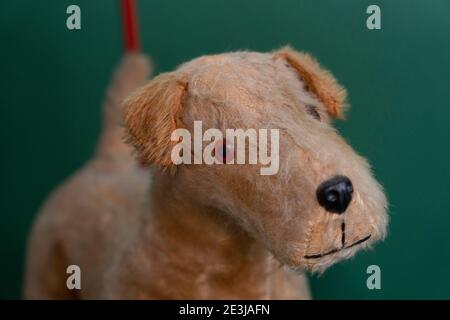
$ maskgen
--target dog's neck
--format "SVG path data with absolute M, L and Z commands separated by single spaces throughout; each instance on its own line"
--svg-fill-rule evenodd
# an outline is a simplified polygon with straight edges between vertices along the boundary
M 186 191 L 180 190 L 167 176 L 156 174 L 151 191 L 151 211 L 143 214 L 138 246 L 142 245 L 148 259 L 150 271 L 160 282 L 147 283 L 147 291 L 157 293 L 156 298 L 232 298 L 264 299 L 280 297 L 285 298 L 295 297 L 295 291 L 298 287 L 272 255 L 266 250 L 231 218 L 218 210 L 200 205 L 193 200 Z

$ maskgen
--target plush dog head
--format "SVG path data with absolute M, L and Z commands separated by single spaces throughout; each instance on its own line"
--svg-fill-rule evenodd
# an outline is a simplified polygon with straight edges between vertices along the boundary
M 333 117 L 343 117 L 346 95 L 344 89 L 340 87 L 330 73 L 324 70 L 308 55 L 285 48 L 273 53 L 238 52 L 201 57 L 183 65 L 174 72 L 161 74 L 126 100 L 124 112 L 129 141 L 136 149 L 141 161 L 173 172 L 170 178 L 199 205 L 213 207 L 236 220 L 283 263 L 294 268 L 322 271 L 336 261 L 351 256 L 357 251 L 384 237 L 387 223 L 386 200 L 381 188 L 372 175 L 368 164 L 340 136 L 330 124 Z M 201 147 L 217 159 L 219 154 L 225 164 L 208 164 L 199 160 L 196 164 L 174 164 L 172 151 L 180 143 L 174 140 L 173 131 L 184 127 L 195 138 L 194 121 L 201 121 L 203 131 L 214 128 L 225 137 L 227 129 L 278 130 L 278 145 L 275 149 L 275 140 L 269 141 L 265 147 L 278 157 L 279 164 L 275 173 L 262 176 L 260 159 L 255 163 L 236 164 L 227 157 L 239 150 L 229 146 L 229 141 L 200 141 Z M 249 160 L 252 150 L 258 152 L 262 147 L 259 143 L 253 147 L 249 137 L 244 148 Z M 193 150 L 183 150 L 183 157 L 194 155 L 197 141 L 185 145 Z M 219 150 L 213 146 L 219 142 Z

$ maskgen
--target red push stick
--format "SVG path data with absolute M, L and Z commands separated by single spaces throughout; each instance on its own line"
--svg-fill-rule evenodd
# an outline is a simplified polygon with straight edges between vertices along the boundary
M 136 52 L 140 51 L 139 34 L 138 27 L 138 23 L 136 11 L 136 5 L 134 0 L 121 0 L 122 4 L 122 10 L 124 34 L 125 50 L 128 52 Z

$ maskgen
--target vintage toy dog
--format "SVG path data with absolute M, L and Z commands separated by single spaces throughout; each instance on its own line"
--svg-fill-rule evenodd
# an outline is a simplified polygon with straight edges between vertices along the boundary
M 96 156 L 81 172 L 57 191 L 46 204 L 34 228 L 30 242 L 25 293 L 28 298 L 227 299 L 308 299 L 310 295 L 303 271 L 322 271 L 339 260 L 347 258 L 385 236 L 387 221 L 385 195 L 371 173 L 368 165 L 337 133 L 330 124 L 332 118 L 343 116 L 346 94 L 333 77 L 308 55 L 284 48 L 272 53 L 238 52 L 201 57 L 183 65 L 173 72 L 161 74 L 127 98 L 124 104 L 124 122 L 128 143 L 133 146 L 141 163 L 151 166 L 150 173 L 138 166 L 116 134 L 104 135 Z M 195 121 L 201 121 L 204 129 L 215 128 L 222 132 L 229 128 L 279 129 L 279 169 L 275 175 L 260 175 L 260 164 L 173 164 L 172 150 L 178 141 L 170 138 L 176 129 L 183 128 L 193 132 Z M 67 265 L 78 265 L 82 271 L 82 290 L 67 290 Z M 144 79 L 140 64 L 136 64 L 128 70 L 132 85 L 138 86 Z M 118 98 L 128 92 L 117 84 L 111 90 Z

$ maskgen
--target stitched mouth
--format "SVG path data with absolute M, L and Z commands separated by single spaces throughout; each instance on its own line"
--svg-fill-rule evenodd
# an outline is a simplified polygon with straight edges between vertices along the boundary
M 369 234 L 369 235 L 361 239 L 356 241 L 349 245 L 334 249 L 327 252 L 317 254 L 309 255 L 305 255 L 304 258 L 307 259 L 314 259 L 321 258 L 328 255 L 333 254 L 342 250 L 350 248 L 360 244 L 368 240 L 371 236 L 371 234 Z

